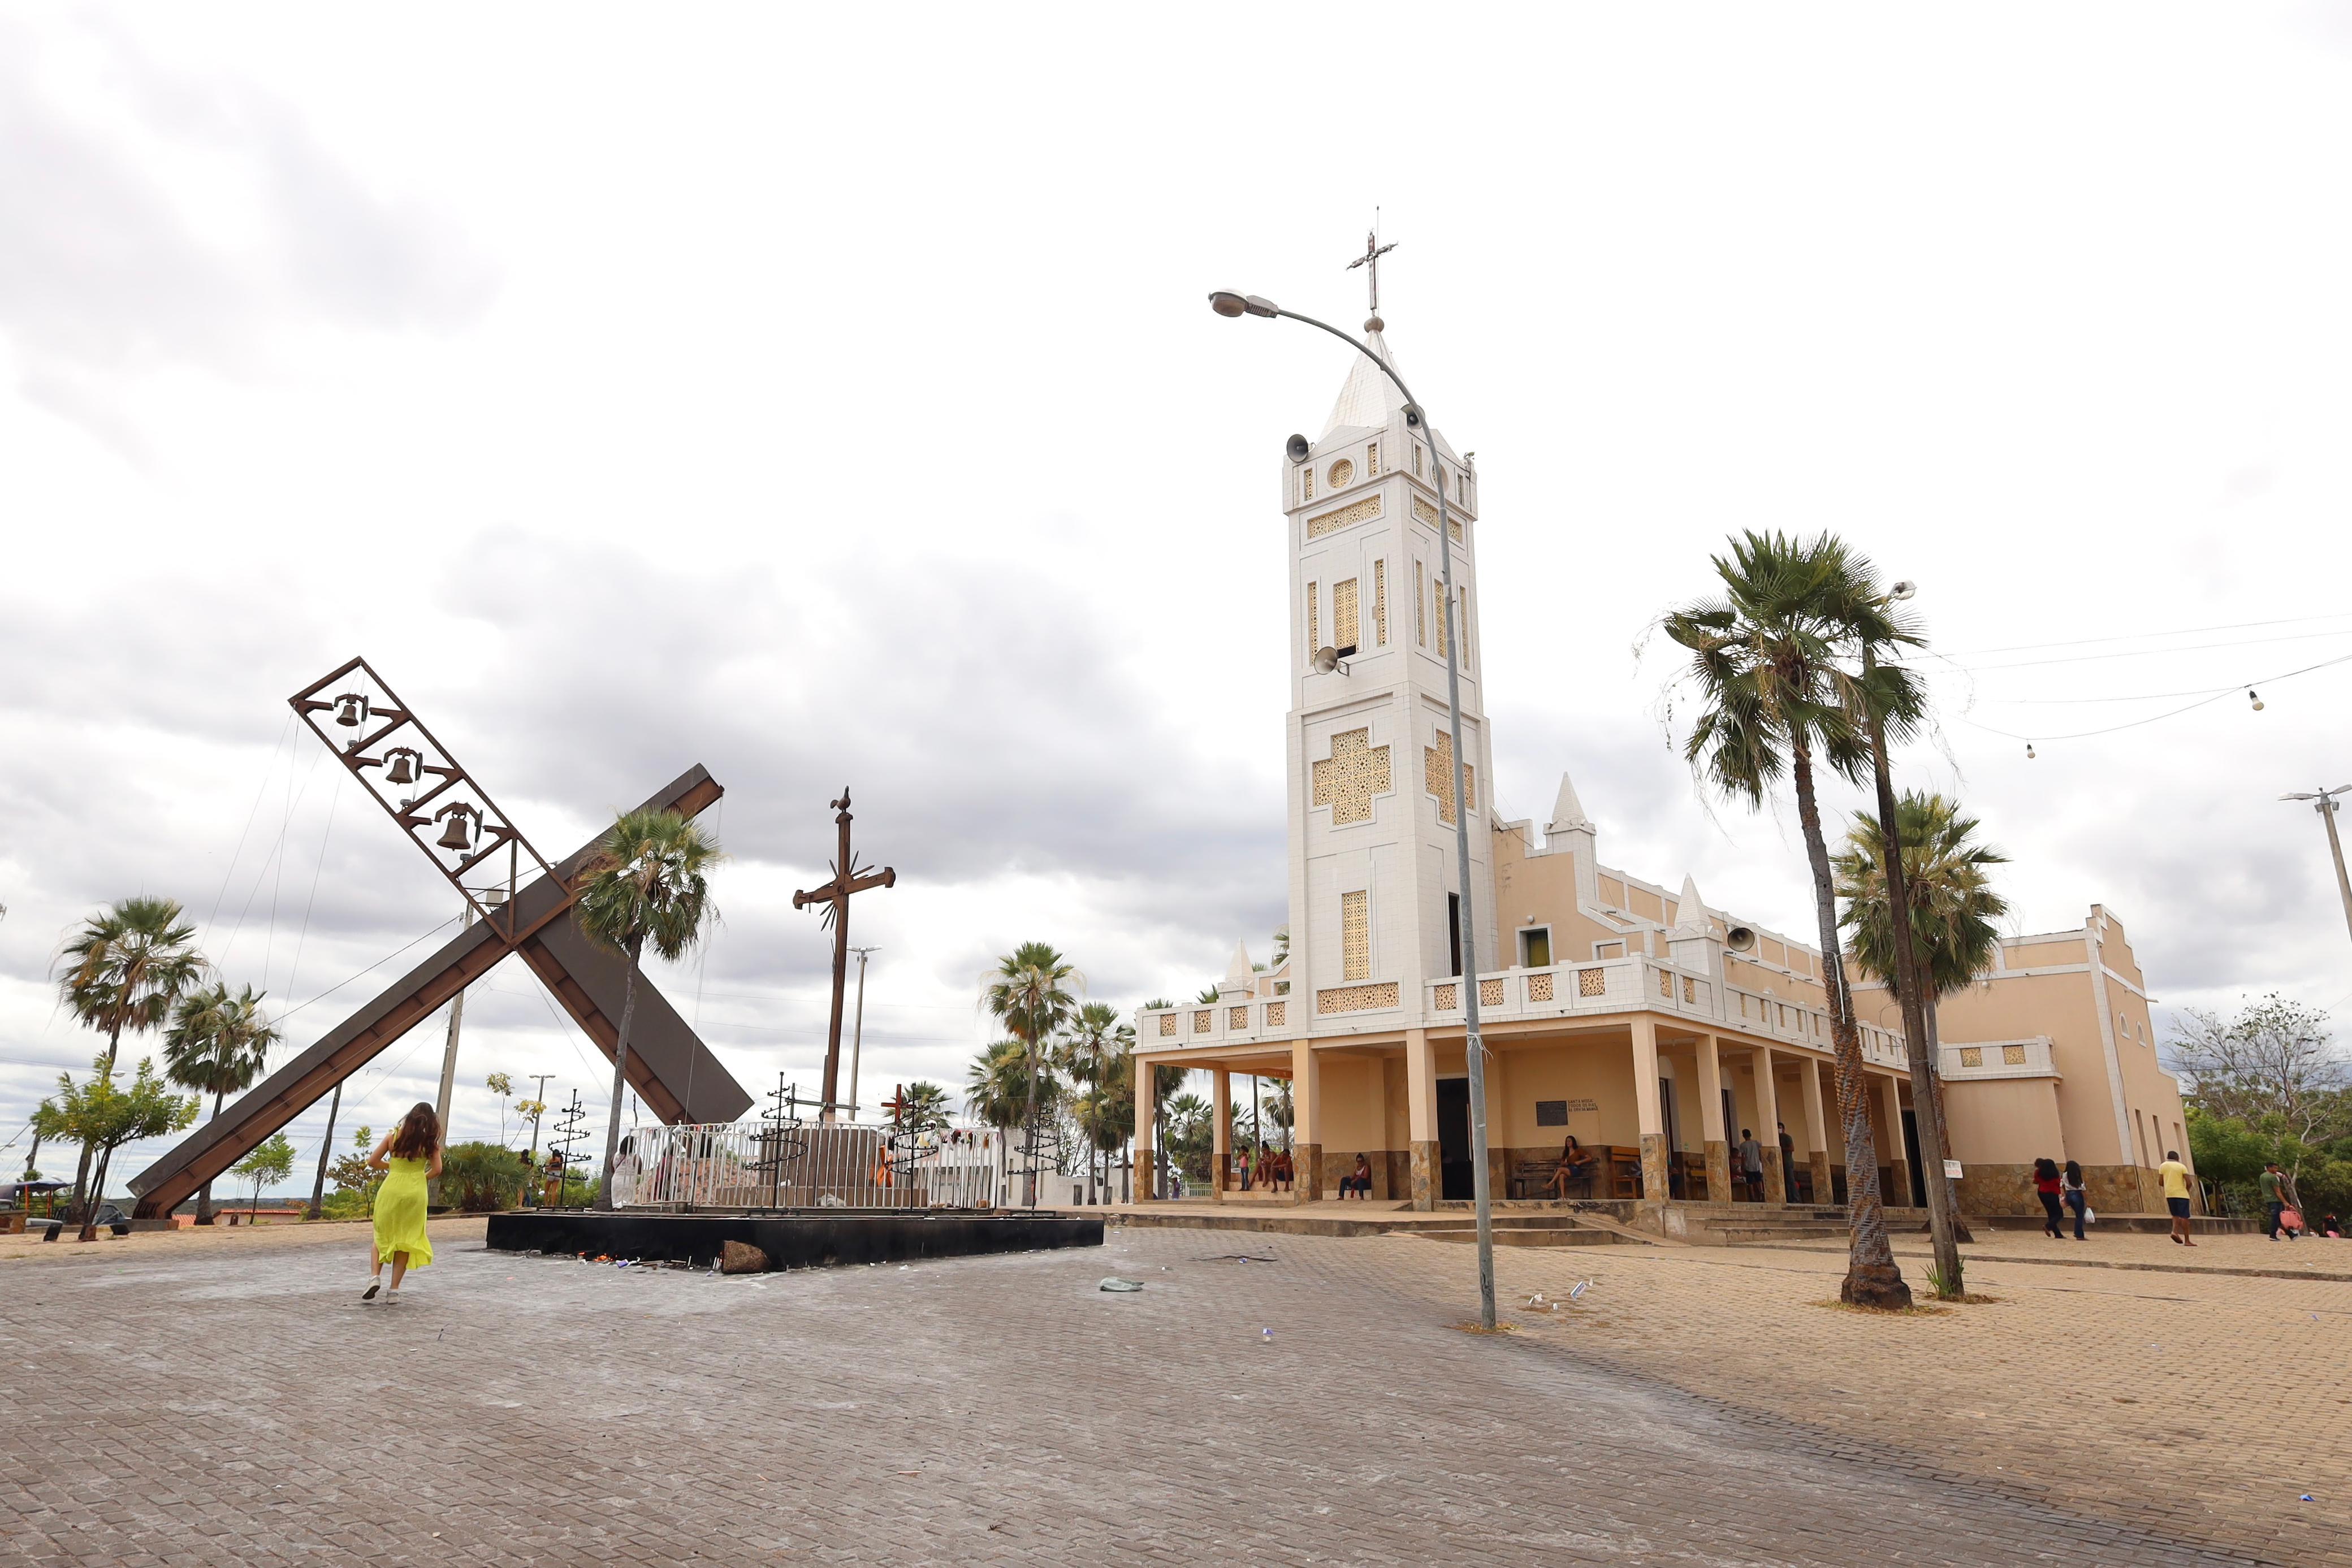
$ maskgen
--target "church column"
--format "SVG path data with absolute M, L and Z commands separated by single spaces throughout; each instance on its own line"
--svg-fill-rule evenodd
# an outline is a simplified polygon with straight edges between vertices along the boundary
M 1405 1057 L 1412 1207 L 1418 1211 L 1433 1210 L 1441 1187 L 1436 1122 L 1434 1060 L 1425 1029 L 1407 1030 Z
M 1709 1033 L 1699 1036 L 1696 1048 L 1700 1113 L 1706 1174 L 1708 1201 L 1718 1203 L 1729 1202 L 1731 1193 L 1727 1134 L 1723 1114 L 1721 1061 L 1718 1040 Z
M 1293 1044 L 1293 1088 L 1294 1201 L 1302 1204 L 1317 1203 L 1322 1197 L 1322 1152 L 1319 1132 L 1319 1062 L 1308 1040 L 1301 1038 Z
M 1134 1059 L 1132 1072 L 1135 1115 L 1133 1141 L 1131 1201 L 1143 1202 L 1157 1197 L 1155 1134 L 1156 1101 L 1156 1066 L 1142 1058 Z
M 1910 1189 L 1910 1173 L 1901 1111 L 1899 1081 L 1889 1073 L 1875 1079 L 1883 1096 L 1881 1103 L 1887 1134 L 1881 1142 L 1881 1152 L 1888 1166 L 1888 1179 L 1884 1202 L 1890 1207 L 1910 1207 L 1915 1200 Z
M 1643 1197 L 1648 1201 L 1663 1202 L 1670 1196 L 1668 1151 L 1664 1122 L 1654 1019 L 1645 1012 L 1632 1019 L 1632 1047 L 1642 1166 Z
M 1779 1113 L 1773 1060 L 1769 1048 L 1759 1046 L 1751 1053 L 1755 1081 L 1754 1093 L 1759 1124 L 1753 1129 L 1762 1150 L 1764 1172 L 1764 1199 L 1768 1204 L 1782 1205 L 1787 1202 L 1787 1186 L 1778 1138 Z
M 1213 1151 L 1211 1186 L 1213 1196 L 1221 1201 L 1225 1194 L 1230 1155 L 1230 1128 L 1229 1107 L 1231 1100 L 1230 1072 L 1222 1067 L 1213 1070 Z
M 1822 1064 L 1819 1058 L 1808 1056 L 1802 1060 L 1802 1087 L 1810 1166 L 1812 1178 L 1813 1201 L 1820 1205 L 1831 1205 L 1835 1199 L 1829 1128 L 1822 1083 Z

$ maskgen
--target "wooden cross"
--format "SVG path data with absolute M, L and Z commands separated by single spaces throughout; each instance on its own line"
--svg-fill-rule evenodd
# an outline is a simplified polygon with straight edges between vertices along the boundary
M 881 871 L 859 870 L 855 864 L 851 841 L 850 792 L 846 785 L 838 799 L 828 803 L 836 812 L 838 849 L 831 881 L 816 889 L 795 892 L 793 902 L 795 909 L 824 905 L 822 923 L 831 925 L 835 938 L 831 1014 L 822 1089 L 823 1118 L 829 1123 L 835 1115 L 848 947 L 847 935 L 849 899 L 854 894 L 876 887 L 893 887 L 896 880 L 895 869 L 886 866 Z
M 888 1112 L 894 1124 L 903 1124 L 907 1117 L 907 1113 L 914 1108 L 914 1103 L 908 1098 L 903 1085 L 897 1085 L 892 1099 L 884 1103 L 883 1109 Z

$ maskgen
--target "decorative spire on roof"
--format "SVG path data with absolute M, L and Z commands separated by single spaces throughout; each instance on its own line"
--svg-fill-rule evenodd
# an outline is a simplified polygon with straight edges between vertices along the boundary
M 1568 773 L 1562 772 L 1552 818 L 1546 829 L 1547 835 L 1582 829 L 1591 829 L 1593 825 L 1586 815 Z
M 1671 935 L 1705 936 L 1712 930 L 1706 907 L 1693 877 L 1686 873 L 1677 902 L 1676 921 Z
M 1352 356 L 1349 372 L 1319 439 L 1328 438 L 1336 430 L 1351 427 L 1377 429 L 1387 425 L 1404 407 L 1404 399 L 1392 380 L 1362 354 Z M 1367 333 L 1369 346 L 1381 360 L 1391 365 L 1395 363 L 1378 327 L 1377 322 Z
M 1237 942 L 1224 978 L 1227 984 L 1247 986 L 1252 982 L 1254 968 L 1246 950 L 1245 943 Z

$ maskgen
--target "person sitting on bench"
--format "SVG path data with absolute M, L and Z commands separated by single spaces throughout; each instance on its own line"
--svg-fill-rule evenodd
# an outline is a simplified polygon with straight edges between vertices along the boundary
M 1352 1189 L 1361 1199 L 1368 1201 L 1372 1182 L 1372 1175 L 1368 1156 L 1360 1152 L 1353 1172 L 1340 1179 L 1339 1196 L 1342 1202 Z
M 1555 1196 L 1566 1198 L 1568 1186 L 1572 1183 L 1590 1183 L 1595 1160 L 1594 1155 L 1582 1149 L 1573 1134 L 1567 1135 L 1560 1157 L 1549 1180 L 1549 1186 Z

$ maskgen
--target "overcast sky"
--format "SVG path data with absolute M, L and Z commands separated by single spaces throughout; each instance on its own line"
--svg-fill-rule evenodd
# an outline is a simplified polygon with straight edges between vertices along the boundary
M 920 1076 L 958 1083 L 986 1030 L 977 976 L 1015 941 L 1051 940 L 1117 1005 L 1192 991 L 1284 919 L 1282 438 L 1318 430 L 1348 368 L 1344 348 L 1292 324 L 1215 319 L 1204 292 L 1236 286 L 1346 323 L 1362 316 L 1361 274 L 1342 269 L 1381 210 L 1387 337 L 1454 444 L 1480 454 L 1486 675 L 1505 812 L 1542 821 L 1569 768 L 1612 862 L 1800 935 L 1811 921 L 1793 816 L 1702 804 L 1661 720 L 1667 657 L 1636 650 L 1657 612 L 1708 588 L 1707 556 L 1734 528 L 1834 528 L 1922 590 L 1942 723 L 1903 777 L 1962 794 L 2004 850 L 2019 930 L 2072 926 L 2106 903 L 2168 1008 L 2278 988 L 2322 1007 L 2352 1000 L 2352 964 L 2317 822 L 2278 793 L 2352 780 L 2343 714 L 2352 664 L 2280 677 L 2352 652 L 2342 527 L 2352 504 L 2352 12 L 2318 6 L 1213 7 L 13 7 L 0 16 L 0 1144 L 95 1040 L 56 1011 L 49 975 L 61 937 L 96 904 L 140 890 L 183 899 L 225 978 L 265 987 L 304 1046 L 373 989 L 349 978 L 457 914 L 446 885 L 287 713 L 286 695 L 363 652 L 552 858 L 697 760 L 725 783 L 720 932 L 665 988 L 752 1091 L 819 1073 L 827 939 L 789 896 L 825 876 L 831 794 L 854 786 L 861 846 L 901 882 L 857 900 L 853 931 L 872 944 L 865 1095 Z M 601 1113 L 609 1067 L 513 965 L 468 1004 L 456 1135 L 497 1132 L 486 1072 L 541 1073 Z M 344 1128 L 432 1095 L 437 1019 L 352 1081 Z

